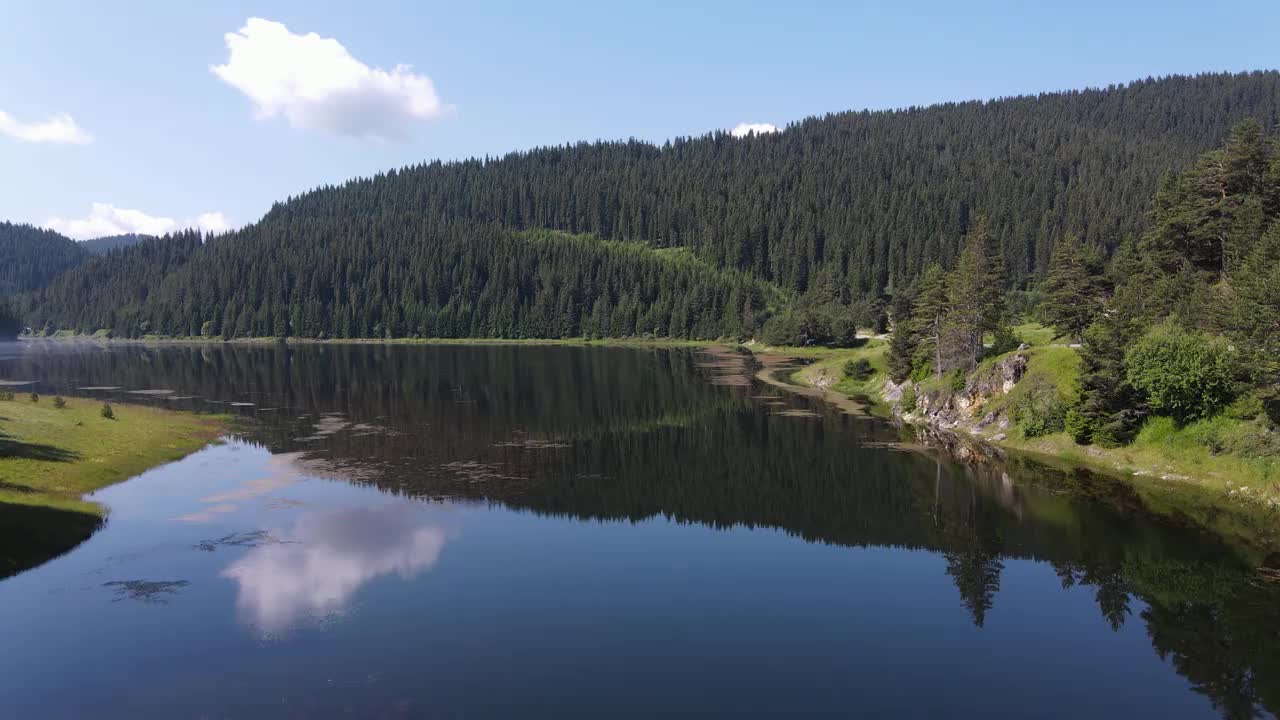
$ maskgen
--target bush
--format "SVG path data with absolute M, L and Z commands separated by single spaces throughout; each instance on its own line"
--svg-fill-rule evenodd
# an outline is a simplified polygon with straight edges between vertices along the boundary
M 859 382 L 863 382 L 870 378 L 874 373 L 874 369 L 869 361 L 865 358 L 859 358 L 846 361 L 843 366 L 843 371 L 846 376 L 855 381 Z
M 992 346 L 988 351 L 988 356 L 997 356 L 1017 349 L 1023 343 L 1010 326 L 1001 324 L 993 333 L 993 339 Z
M 40 399 L 39 394 L 35 392 L 31 392 L 29 396 L 30 402 L 34 403 L 38 403 Z
M 1010 419 L 1021 429 L 1023 437 L 1029 439 L 1060 432 L 1066 429 L 1067 409 L 1054 386 L 1041 381 L 1027 387 L 1023 392 L 1012 399 L 1009 406 Z
M 200 336 L 206 338 L 212 338 L 216 333 L 216 323 L 212 320 L 207 320 L 202 325 L 200 329 Z
M 915 410 L 917 403 L 917 397 L 914 384 L 909 383 L 903 388 L 900 403 L 903 413 L 909 413 Z
M 1236 395 L 1237 381 L 1240 371 L 1236 354 L 1224 341 L 1196 332 L 1189 332 L 1172 322 L 1165 322 L 1148 330 L 1125 354 L 1124 363 L 1126 378 L 1130 384 L 1144 394 L 1151 412 L 1170 416 L 1181 425 L 1199 418 L 1210 417 L 1228 405 Z
M 1072 438 L 1075 443 L 1083 445 L 1089 444 L 1092 440 L 1093 433 L 1091 424 L 1088 418 L 1079 407 L 1071 407 L 1067 412 L 1064 419 L 1064 429 Z
M 1252 420 L 1264 414 L 1263 401 L 1257 393 L 1250 393 L 1240 397 L 1225 408 L 1224 415 L 1229 418 L 1237 420 Z
M 109 403 L 104 403 L 102 407 L 100 412 L 102 417 L 111 420 L 115 419 L 114 411 Z
M 828 326 L 831 345 L 838 347 L 856 347 L 859 343 L 857 336 L 857 324 L 853 318 L 846 313 L 834 313 L 828 322 Z
M 12 401 L 15 397 L 13 392 L 9 391 L 0 391 L 0 401 Z
M 53 403 L 54 408 L 59 409 L 64 409 L 67 404 L 65 400 L 62 396 L 55 396 Z

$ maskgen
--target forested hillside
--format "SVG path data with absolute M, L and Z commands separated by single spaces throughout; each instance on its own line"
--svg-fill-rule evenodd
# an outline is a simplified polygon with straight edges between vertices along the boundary
M 94 255 L 103 255 L 114 249 L 130 246 L 152 237 L 152 236 L 130 233 L 96 238 L 82 241 L 79 245 Z
M 201 246 L 198 233 L 146 241 L 95 260 L 62 276 L 40 296 L 34 311 L 47 319 L 50 328 L 109 329 L 118 334 L 162 333 L 184 335 L 343 337 L 613 337 L 643 335 L 683 338 L 701 338 L 754 333 L 776 291 L 746 274 L 721 270 L 688 254 L 547 231 L 515 231 L 497 226 L 438 222 L 415 216 L 353 217 L 343 222 L 339 233 L 326 223 L 264 224 Z
M 1280 121 L 1280 73 L 1144 80 L 1121 87 L 880 112 L 849 112 L 804 120 L 777 134 L 739 140 L 724 133 L 654 146 L 640 141 L 584 144 L 459 163 L 432 163 L 312 192 L 274 207 L 265 222 L 404 212 L 588 233 L 604 238 L 645 242 L 657 246 L 688 246 L 717 264 L 746 271 L 801 293 L 821 282 L 839 283 L 857 298 L 914 277 L 931 260 L 950 265 L 975 214 L 987 213 L 1001 242 L 1010 284 L 1018 287 L 1046 267 L 1056 240 L 1069 230 L 1110 247 L 1141 231 L 1148 203 L 1160 177 L 1220 143 L 1234 123 L 1253 117 L 1269 127 Z
M 0 298 L 42 287 L 60 274 L 84 261 L 89 254 L 74 241 L 50 230 L 6 222 L 0 222 Z
M 741 139 L 719 132 L 657 146 L 637 141 L 593 143 L 516 153 L 501 158 L 421 165 L 310 192 L 276 205 L 259 223 L 201 245 L 193 236 L 147 241 L 89 261 L 17 303 L 28 326 L 140 334 L 302 335 L 327 337 L 660 335 L 700 337 L 752 335 L 767 314 L 776 314 L 772 336 L 795 341 L 839 341 L 852 323 L 883 325 L 888 297 L 903 293 L 931 263 L 950 269 L 962 260 L 962 240 L 985 216 L 983 249 L 999 267 L 999 290 L 1029 288 L 1042 280 L 1059 240 L 1069 233 L 1105 254 L 1142 233 L 1159 180 L 1219 144 L 1238 121 L 1252 117 L 1269 129 L 1280 122 L 1280 73 L 1150 79 L 1112 88 L 877 112 L 851 112 L 800 121 L 780 133 Z
M 1270 136 L 1258 122 L 1246 120 L 1234 128 L 1224 146 L 1206 153 L 1181 173 L 1166 177 L 1155 194 L 1147 230 L 1139 237 L 1126 240 L 1108 261 L 1101 249 L 1070 236 L 1057 246 L 1032 314 L 1041 318 L 1060 334 L 1058 378 L 1047 383 L 1045 375 L 1020 389 L 1021 405 L 1010 409 L 1025 438 L 1066 432 L 1078 443 L 1113 447 L 1128 444 L 1155 419 L 1164 419 L 1171 430 L 1198 424 L 1195 441 L 1219 453 L 1254 459 L 1280 455 L 1280 320 L 1280 137 Z M 963 387 L 985 358 L 1013 349 L 1020 341 L 1009 327 L 1018 316 L 1001 291 L 1001 265 L 985 222 L 979 222 L 967 236 L 959 261 L 949 270 L 934 263 L 895 303 L 895 326 L 888 359 L 889 376 L 898 384 L 912 379 L 911 392 Z M 1079 368 L 1075 368 L 1069 342 L 1079 349 Z M 901 401 L 910 412 L 915 395 Z

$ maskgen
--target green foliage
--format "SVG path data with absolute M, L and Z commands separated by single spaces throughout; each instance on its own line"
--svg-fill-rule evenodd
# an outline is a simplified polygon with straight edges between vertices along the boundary
M 1019 290 L 1015 289 L 1007 292 L 1005 296 L 1005 307 L 1010 318 L 1037 318 L 1041 316 L 1043 307 L 1047 299 L 1046 293 L 1041 290 Z
M 115 415 L 112 406 L 108 403 L 103 403 L 100 410 L 101 417 L 110 420 L 115 420 Z
M 39 289 L 64 272 L 79 265 L 89 258 L 89 254 L 80 244 L 53 231 L 32 226 L 0 222 L 0 297 Z
M 31 403 L 38 403 L 40 399 L 39 393 L 35 392 L 31 392 L 29 395 L 29 399 Z
M 144 240 L 89 259 L 72 259 L 69 270 L 34 268 L 35 253 L 23 249 L 14 264 L 0 240 L 0 294 L 5 272 L 14 272 L 20 313 L 33 327 L 87 332 L 108 327 L 121 336 L 198 335 L 210 320 L 224 337 L 615 337 L 623 335 L 699 338 L 756 336 L 768 311 L 803 304 L 844 308 L 856 325 L 883 326 L 885 293 L 895 297 L 932 263 L 958 268 L 962 234 L 978 226 L 975 210 L 990 214 L 990 260 L 1003 268 L 1004 281 L 978 290 L 1022 289 L 1047 272 L 1052 251 L 1068 231 L 1110 251 L 1120 237 L 1139 235 L 1161 171 L 1189 164 L 1244 116 L 1274 117 L 1280 73 L 1151 79 L 1113 88 L 882 112 L 847 112 L 796 122 L 784 133 L 741 140 L 719 132 L 655 146 L 641 141 L 584 143 L 459 162 L 421 164 L 314 190 L 275 205 L 259 222 L 206 243 L 195 232 Z M 45 243 L 84 253 L 75 243 L 52 235 Z M 843 327 L 827 328 L 833 338 L 848 337 Z M 544 231 L 576 234 L 553 240 Z
M 65 399 L 61 396 L 55 396 L 52 403 L 54 408 L 59 409 L 65 409 L 67 404 Z
M 0 401 L 13 401 L 15 398 L 14 392 L 5 390 L 0 390 Z
M 1002 323 L 996 327 L 992 333 L 992 343 L 991 347 L 987 349 L 987 355 L 992 356 L 998 356 L 1016 350 L 1022 343 L 1022 341 L 1011 326 Z
M 1230 403 L 1237 393 L 1240 370 L 1235 352 L 1224 341 L 1196 332 L 1189 332 L 1171 320 L 1151 328 L 1126 352 L 1124 361 L 1126 381 L 1143 393 L 1152 412 L 1169 416 L 1181 423 L 1211 416 Z
M 1070 233 L 1056 247 L 1050 261 L 1050 269 L 1044 285 L 1046 299 L 1041 309 L 1045 321 L 1076 342 L 1082 341 L 1086 329 L 1101 310 L 1109 293 L 1104 272 L 1105 261 L 1102 253 L 1095 249 L 1083 247 L 1075 233 Z
M 216 333 L 216 322 L 212 320 L 207 320 L 201 325 L 200 332 L 200 336 L 204 338 L 212 338 Z
M 871 363 L 867 358 L 856 358 L 845 362 L 842 369 L 845 376 L 857 382 L 863 382 L 869 379 L 874 373 L 874 368 Z
M 984 354 L 983 338 L 988 331 L 993 332 L 1004 325 L 1004 266 L 999 241 L 992 231 L 989 220 L 980 216 L 966 235 L 956 266 L 947 277 L 945 315 L 941 324 L 940 353 L 935 361 L 937 373 L 960 367 L 969 373 L 976 369 Z
M 1083 412 L 1079 406 L 1075 405 L 1068 408 L 1064 418 L 1064 430 L 1071 437 L 1073 441 L 1079 444 L 1089 444 L 1092 440 L 1093 432 L 1089 417 Z
M 1022 381 L 1028 385 L 1015 397 L 1011 399 L 1008 409 L 1009 417 L 1020 429 L 1024 438 L 1034 438 L 1059 432 L 1067 428 L 1068 409 L 1053 385 L 1041 379 L 1029 379 Z
M 1080 435 L 1100 444 L 1122 444 L 1131 440 L 1148 411 L 1168 413 L 1182 423 L 1214 413 L 1232 400 L 1245 373 L 1260 391 L 1263 410 L 1269 412 L 1264 389 L 1280 381 L 1280 189 L 1275 142 L 1264 137 L 1258 123 L 1244 122 L 1235 129 L 1224 147 L 1207 153 L 1185 173 L 1165 176 L 1154 199 L 1150 226 L 1138 243 L 1125 242 L 1114 254 L 1108 276 L 1116 283 L 1114 293 L 1085 335 L 1079 407 L 1086 427 Z M 1187 332 L 1155 331 L 1159 338 L 1142 336 L 1173 316 Z
M 1228 418 L 1238 420 L 1253 420 L 1265 415 L 1263 403 L 1260 395 L 1254 391 L 1242 395 L 1224 409 L 1223 415 Z
M 0 340 L 15 340 L 22 331 L 22 324 L 20 319 L 8 302 L 0 300 Z
M 857 347 L 865 342 L 857 337 L 854 317 L 842 306 L 831 305 L 815 306 L 803 305 L 775 315 L 765 322 L 761 335 L 766 344 L 778 346 L 794 346 L 827 345 L 837 347 Z
M 917 395 L 915 387 L 913 383 L 908 383 L 903 387 L 900 402 L 901 408 L 904 413 L 909 413 L 915 410 L 917 405 Z

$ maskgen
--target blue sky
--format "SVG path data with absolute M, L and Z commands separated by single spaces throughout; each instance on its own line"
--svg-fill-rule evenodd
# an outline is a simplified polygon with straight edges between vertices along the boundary
M 235 226 L 256 220 L 275 200 L 324 184 L 430 159 L 489 155 L 567 141 L 637 137 L 657 141 L 750 122 L 782 125 L 807 115 L 1104 85 L 1153 75 L 1280 68 L 1280 2 L 1074 2 L 1070 3 L 856 2 L 505 2 L 405 3 L 84 2 L 2 0 L 6 42 L 0 43 L 0 162 L 7 178 L 0 200 L 0 219 L 49 225 L 84 237 L 105 228 L 149 230 L 186 225 Z

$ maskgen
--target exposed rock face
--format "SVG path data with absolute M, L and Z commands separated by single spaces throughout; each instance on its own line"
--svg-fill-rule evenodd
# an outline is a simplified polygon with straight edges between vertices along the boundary
M 972 429 L 980 429 L 994 424 L 1001 430 L 1008 429 L 1010 422 L 1002 413 L 982 412 L 983 408 L 992 398 L 1009 393 L 1026 372 L 1028 356 L 1019 352 L 1003 358 L 990 367 L 970 376 L 962 390 L 939 389 L 923 392 L 919 385 L 914 385 L 917 395 L 916 407 L 912 412 L 904 413 L 900 402 L 909 380 L 898 386 L 887 380 L 883 392 L 884 399 L 894 404 L 894 414 L 910 421 L 924 423 L 936 429 L 953 430 L 962 426 Z

